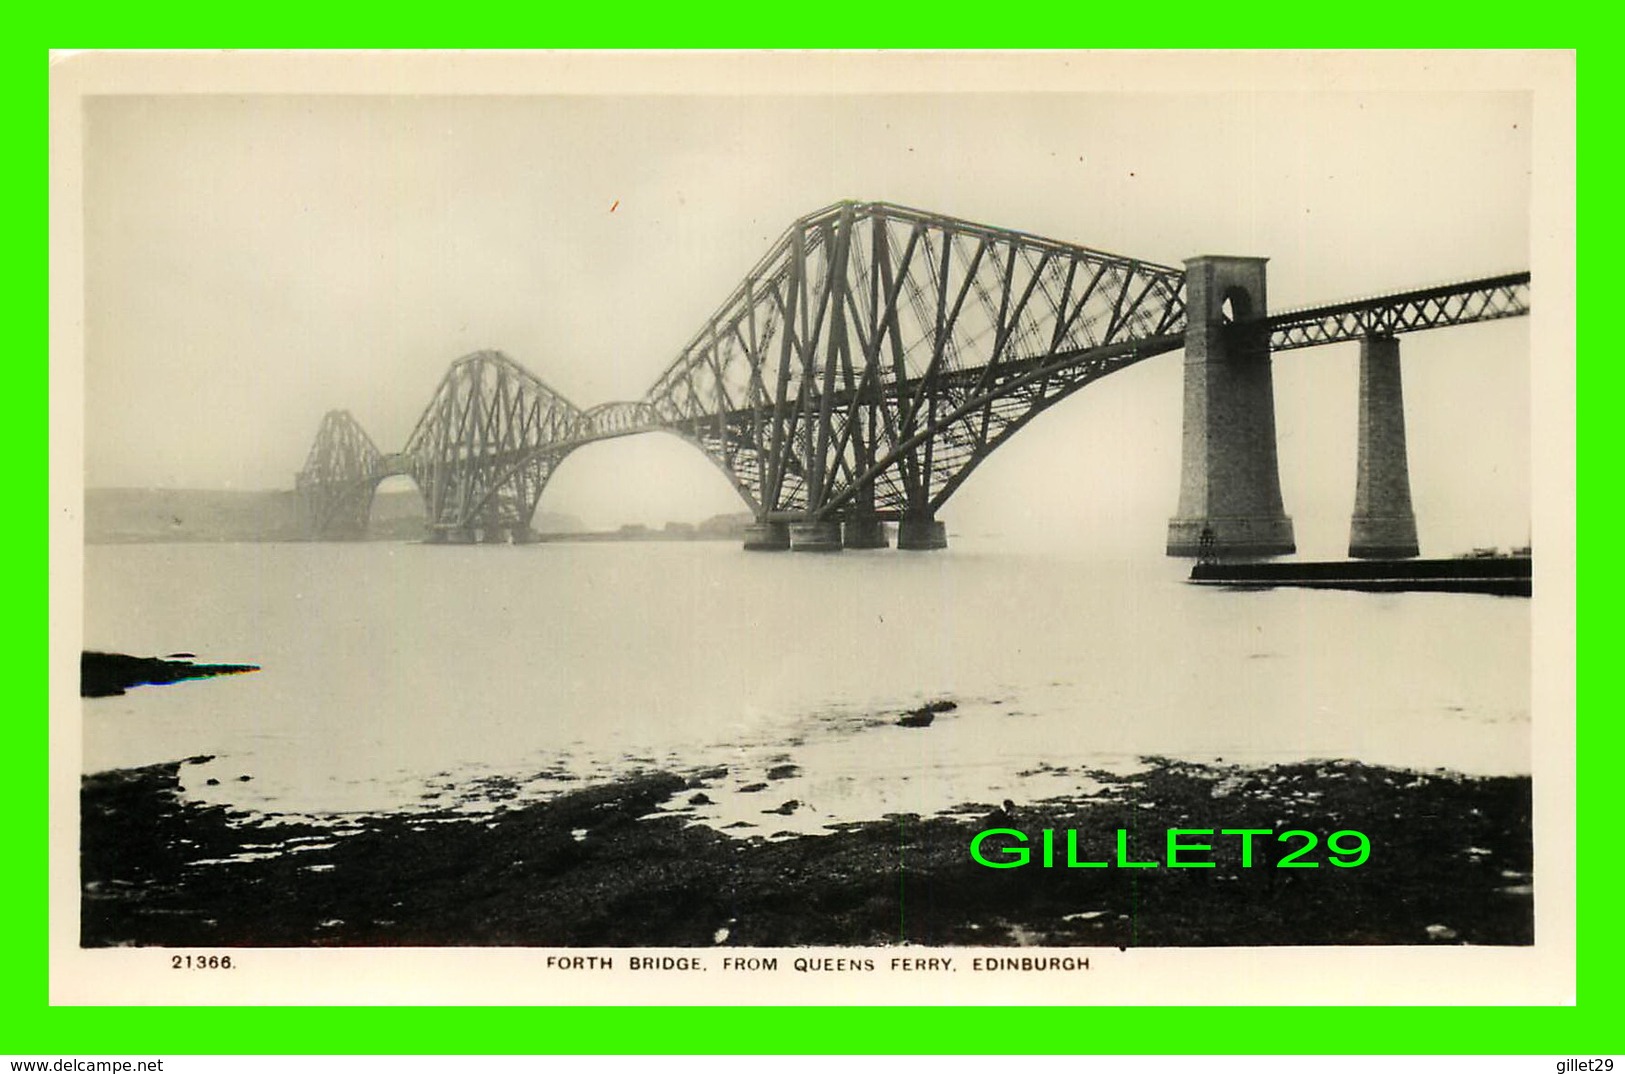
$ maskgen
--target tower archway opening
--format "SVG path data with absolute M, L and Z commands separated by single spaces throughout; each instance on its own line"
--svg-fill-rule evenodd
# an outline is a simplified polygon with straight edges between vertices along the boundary
M 1225 324 L 1235 324 L 1253 318 L 1253 305 L 1249 294 L 1244 287 L 1233 285 L 1225 290 L 1219 309 L 1221 322 Z

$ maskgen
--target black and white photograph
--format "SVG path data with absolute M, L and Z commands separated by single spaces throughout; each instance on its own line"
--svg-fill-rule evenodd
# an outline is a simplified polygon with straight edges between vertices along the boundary
M 1102 972 L 1171 974 L 1219 953 L 1300 958 L 1335 996 L 1343 958 L 1415 959 L 1392 995 L 1497 996 L 1517 983 L 1470 959 L 1560 957 L 1572 913 L 1572 445 L 1572 59 L 1537 54 L 441 54 L 370 56 L 86 55 L 58 116 L 79 296 L 53 359 L 59 549 L 57 664 L 77 663 L 78 691 L 53 701 L 55 902 L 64 996 L 106 996 L 97 958 L 197 959 L 244 991 L 254 953 L 296 951 L 369 968 L 357 995 L 437 995 L 412 957 L 516 958 L 552 1001 L 638 1002 L 650 980 L 688 1002 L 770 1002 L 807 993 L 946 1003 L 1036 990 L 1074 1002 Z

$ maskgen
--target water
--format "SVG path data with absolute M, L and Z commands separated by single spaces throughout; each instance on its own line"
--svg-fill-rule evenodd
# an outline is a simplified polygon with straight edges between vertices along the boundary
M 549 544 L 520 547 L 434 547 L 412 544 L 228 544 L 92 546 L 86 550 L 86 647 L 148 656 L 190 651 L 204 661 L 259 663 L 260 673 L 143 688 L 83 705 L 86 771 L 214 754 L 213 762 L 181 769 L 187 795 L 260 813 L 305 816 L 421 809 L 482 810 L 638 770 L 728 768 L 709 782 L 697 818 L 739 834 L 822 831 L 831 823 L 1089 791 L 1078 769 L 1133 770 L 1147 754 L 1244 764 L 1328 757 L 1481 774 L 1530 771 L 1530 602 L 1470 595 L 1211 590 L 1181 584 L 1189 564 L 1153 554 L 1111 561 L 1013 552 L 993 542 L 959 537 L 946 553 L 743 554 L 734 543 Z M 900 712 L 935 698 L 958 703 L 923 730 L 896 726 Z

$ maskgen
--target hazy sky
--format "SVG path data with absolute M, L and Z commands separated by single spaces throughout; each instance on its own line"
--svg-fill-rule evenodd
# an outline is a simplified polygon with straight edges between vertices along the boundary
M 1166 263 L 1209 252 L 1268 256 L 1271 309 L 1529 267 L 1530 107 L 1525 93 L 1296 93 L 733 97 L 130 96 L 89 98 L 86 108 L 86 476 L 89 486 L 289 488 L 326 409 L 349 408 L 384 451 L 399 449 L 451 360 L 480 347 L 503 350 L 580 406 L 639 397 L 793 218 L 841 198 L 888 200 Z M 1103 380 L 1037 421 L 987 462 L 942 513 L 951 528 L 1035 535 L 1108 533 L 1157 542 L 1178 496 L 1180 359 L 1176 352 Z M 1528 324 L 1526 319 L 1403 338 L 1413 485 L 1425 551 L 1528 534 Z M 1345 541 L 1353 498 L 1356 346 L 1283 353 L 1275 361 L 1283 487 L 1303 546 Z M 743 507 L 722 478 L 691 446 L 658 434 L 596 446 L 570 457 L 544 495 L 541 510 L 574 512 L 593 524 L 697 518 Z

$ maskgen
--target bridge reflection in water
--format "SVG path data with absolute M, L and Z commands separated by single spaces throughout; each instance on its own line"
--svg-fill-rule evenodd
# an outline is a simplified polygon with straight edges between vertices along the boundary
M 399 453 L 382 453 L 346 410 L 327 413 L 297 481 L 313 538 L 340 539 L 364 536 L 375 488 L 386 477 L 409 474 L 425 498 L 430 541 L 523 541 L 550 477 L 570 451 L 596 441 L 662 430 L 693 443 L 724 473 L 755 516 L 746 548 L 820 550 L 885 547 L 887 522 L 896 522 L 899 549 L 946 547 L 938 511 L 984 459 L 1040 413 L 1103 376 L 1169 350 L 1186 350 L 1183 472 L 1179 509 L 1169 528 L 1168 553 L 1194 556 L 1196 535 L 1209 528 L 1220 551 L 1267 556 L 1293 550 L 1291 523 L 1282 510 L 1276 462 L 1270 352 L 1360 339 L 1362 343 L 1359 478 L 1352 555 L 1415 555 L 1415 531 L 1406 466 L 1397 334 L 1521 315 L 1529 310 L 1528 272 L 1268 315 L 1262 258 L 1198 257 L 1177 268 L 885 203 L 844 201 L 797 219 L 709 318 L 641 399 L 580 409 L 504 353 L 482 350 L 453 362 Z

